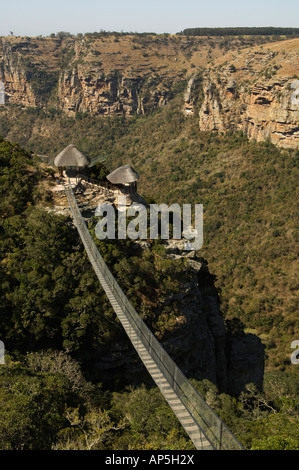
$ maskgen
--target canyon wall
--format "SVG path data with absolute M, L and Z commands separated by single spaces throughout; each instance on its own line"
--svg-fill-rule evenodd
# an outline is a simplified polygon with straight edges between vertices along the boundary
M 221 132 L 232 131 L 241 131 L 251 139 L 258 141 L 268 140 L 279 146 L 289 148 L 299 148 L 299 101 L 297 97 L 299 90 L 299 80 L 286 77 L 259 80 L 250 84 L 239 84 L 227 71 L 220 76 L 213 71 L 205 74 L 203 85 L 204 100 L 199 113 L 199 126 L 202 131 L 217 131 Z
M 298 148 L 299 138 L 299 40 L 291 40 L 283 43 L 271 45 L 271 48 L 261 47 L 235 55 L 227 55 L 224 59 L 218 60 L 201 75 L 192 77 L 189 81 L 185 97 L 184 111 L 185 115 L 198 113 L 200 130 L 225 132 L 232 131 L 241 131 L 251 139 L 258 141 L 269 140 L 278 146 L 288 148 Z M 200 98 L 200 104 L 197 108 L 194 102 Z M 200 97 L 196 91 L 196 84 L 200 91 Z
M 52 72 L 52 83 L 47 78 L 47 70 L 39 68 L 28 67 L 20 54 L 15 52 L 12 47 L 5 47 L 2 52 L 2 61 L 0 65 L 0 79 L 5 85 L 5 103 L 20 106 L 25 108 L 48 107 L 56 107 L 69 115 L 74 115 L 78 112 L 89 113 L 95 115 L 131 115 L 135 113 L 144 114 L 166 103 L 170 88 L 165 77 L 163 80 L 151 73 L 143 74 L 132 72 L 123 76 L 119 71 L 112 70 L 105 74 L 99 66 L 92 66 L 88 64 L 75 64 L 66 70 Z M 44 82 L 45 87 L 51 86 L 52 95 L 45 98 L 41 92 Z
M 22 64 L 20 56 L 14 53 L 13 47 L 3 47 L 2 53 L 0 52 L 0 73 L 0 79 L 3 83 L 5 88 L 5 103 L 12 103 L 17 104 L 23 107 L 37 107 L 37 101 L 34 93 Z
M 62 73 L 59 79 L 58 96 L 61 109 L 69 115 L 79 112 L 86 112 L 95 115 L 122 115 L 129 116 L 135 113 L 139 114 L 143 114 L 160 106 L 166 103 L 169 89 L 155 77 L 151 76 L 146 77 L 134 74 L 124 77 L 117 73 L 111 73 L 107 76 L 97 69 L 87 71 L 85 67 L 78 66 L 66 72 Z
M 208 45 L 202 47 L 200 54 L 196 45 L 202 40 L 194 38 L 188 41 L 184 38 L 149 35 L 141 36 L 128 35 L 120 38 L 112 35 L 108 37 L 96 38 L 20 38 L 14 37 L 0 38 L 0 80 L 5 84 L 6 103 L 26 107 L 56 108 L 71 116 L 78 112 L 86 112 L 95 115 L 122 115 L 143 114 L 165 104 L 175 85 L 182 81 L 190 66 L 186 61 L 187 56 L 192 55 L 193 61 L 199 65 L 206 62 Z M 192 45 L 192 54 L 187 48 L 188 44 Z
M 143 39 L 125 37 L 121 39 L 83 40 L 66 39 L 62 41 L 48 38 L 38 39 L 5 39 L 0 42 L 0 80 L 4 83 L 6 103 L 24 107 L 56 108 L 71 116 L 81 112 L 96 115 L 115 115 L 128 116 L 147 113 L 167 103 L 177 85 L 187 80 L 183 111 L 185 115 L 198 114 L 200 131 L 242 131 L 251 139 L 259 141 L 268 140 L 281 147 L 298 148 L 299 134 L 299 38 L 235 51 L 232 45 L 232 51 L 224 54 L 219 45 L 209 49 L 209 39 L 201 40 L 182 37 Z
M 200 380 L 207 379 L 217 385 L 219 391 L 238 396 L 245 388 L 246 384 L 253 382 L 262 389 L 264 369 L 264 346 L 259 338 L 251 334 L 240 333 L 232 336 L 227 333 L 221 313 L 218 294 L 214 284 L 214 280 L 210 273 L 204 260 L 197 258 L 191 251 L 187 257 L 190 271 L 194 274 L 184 283 L 184 287 L 178 294 L 174 294 L 164 300 L 165 304 L 169 307 L 180 311 L 181 316 L 177 318 L 178 327 L 158 338 L 164 348 L 186 376 Z M 119 341 L 115 344 L 99 348 L 92 358 L 92 367 L 99 380 L 108 382 L 117 380 L 136 385 L 149 382 L 150 378 L 137 354 L 128 339 L 125 336 L 123 341 Z M 175 246 L 168 250 L 170 257 L 175 258 L 186 256 Z

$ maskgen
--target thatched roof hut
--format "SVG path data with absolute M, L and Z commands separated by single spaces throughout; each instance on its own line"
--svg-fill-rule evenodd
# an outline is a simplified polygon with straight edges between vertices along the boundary
M 110 182 L 117 185 L 120 184 L 125 184 L 136 183 L 139 179 L 140 178 L 138 173 L 131 167 L 132 166 L 128 164 L 118 168 L 108 175 L 107 178 Z
M 63 150 L 57 155 L 54 161 L 54 165 L 59 168 L 66 167 L 71 167 L 82 168 L 90 164 L 90 159 L 85 156 L 82 153 L 77 147 L 72 144 L 70 144 Z

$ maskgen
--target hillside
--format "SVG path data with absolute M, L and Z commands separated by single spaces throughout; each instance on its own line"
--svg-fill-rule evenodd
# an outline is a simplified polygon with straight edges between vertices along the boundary
M 192 445 L 157 389 L 136 384 L 144 375 L 96 281 L 74 229 L 68 219 L 45 210 L 51 207 L 51 198 L 44 192 L 45 182 L 53 180 L 52 171 L 17 145 L 12 145 L 0 139 L 1 175 L 1 224 L 0 228 L 1 274 L 1 300 L 0 331 L 6 346 L 5 366 L 0 368 L 0 447 L 7 450 L 32 449 L 98 449 L 193 449 Z M 219 311 L 214 275 L 210 275 L 202 258 L 192 264 L 192 270 L 188 271 L 188 259 L 170 260 L 159 243 L 150 250 L 139 253 L 128 243 L 101 243 L 100 250 L 128 294 L 137 297 L 138 309 L 145 320 L 190 377 L 210 377 L 200 380 L 192 378 L 192 382 L 204 398 L 248 449 L 297 449 L 298 435 L 296 401 L 298 384 L 294 373 L 265 373 L 262 392 L 257 386 L 262 374 L 263 355 L 253 333 L 244 335 L 239 319 L 226 317 L 226 332 Z M 241 378 L 255 381 L 235 398 L 220 391 L 215 384 L 215 377 L 220 387 L 224 386 L 225 372 L 230 370 L 231 385 L 239 384 Z M 120 382 L 121 374 L 136 385 L 126 389 Z M 109 377 L 111 383 L 103 389 L 102 383 Z M 194 265 L 198 266 L 198 278 L 194 277 Z M 93 382 L 86 382 L 86 376 Z
M 114 169 L 121 164 L 130 163 L 141 173 L 140 192 L 159 202 L 204 203 L 205 213 L 205 243 L 201 254 L 209 261 L 211 272 L 217 276 L 217 287 L 221 289 L 222 309 L 227 318 L 237 317 L 243 321 L 246 327 L 260 334 L 267 347 L 267 363 L 270 368 L 294 369 L 290 364 L 290 345 L 298 330 L 296 315 L 297 284 L 296 279 L 297 266 L 296 247 L 298 234 L 296 225 L 297 209 L 297 143 L 298 103 L 290 106 L 298 63 L 298 39 L 292 39 L 220 55 L 204 70 L 199 71 L 192 82 L 181 78 L 163 106 L 141 115 L 135 113 L 127 120 L 124 116 L 96 117 L 91 113 L 68 113 L 48 107 L 23 109 L 11 104 L 0 107 L 0 133 L 12 141 L 17 142 L 40 155 L 46 155 L 49 162 L 71 141 L 92 158 L 104 158 L 109 169 Z M 88 39 L 104 47 L 123 47 L 137 38 L 124 37 L 116 38 Z M 271 139 L 283 146 L 291 148 L 283 150 L 263 141 Z M 59 44 L 57 39 L 34 40 L 43 44 Z M 157 47 L 158 38 L 145 36 L 137 41 L 150 40 Z M 185 37 L 164 39 L 174 44 Z M 250 134 L 251 143 L 244 134 Z M 278 139 L 278 125 L 281 131 Z
M 223 135 L 211 132 L 199 132 L 196 116 L 184 117 L 182 111 L 183 97 L 181 93 L 167 106 L 152 114 L 125 121 L 119 118 L 105 119 L 95 119 L 87 115 L 77 119 L 56 115 L 22 113 L 12 110 L 14 120 L 12 128 L 8 134 L 9 138 L 15 140 L 22 134 L 21 143 L 29 145 L 39 153 L 48 154 L 50 161 L 71 141 L 91 157 L 105 158 L 110 171 L 122 164 L 130 163 L 141 175 L 139 191 L 148 200 L 170 203 L 203 203 L 205 216 L 204 227 L 204 245 L 200 253 L 209 263 L 211 273 L 217 276 L 217 286 L 221 291 L 221 308 L 226 318 L 236 317 L 243 321 L 246 327 L 259 334 L 267 346 L 268 366 L 281 369 L 289 368 L 295 372 L 290 362 L 290 344 L 298 332 L 296 313 L 297 286 L 296 273 L 298 268 L 296 250 L 298 241 L 297 216 L 297 198 L 298 152 L 291 149 L 279 150 L 273 144 L 250 142 L 245 135 L 231 133 Z
M 167 35 L 99 35 L 86 35 L 82 38 L 69 37 L 57 38 L 1 38 L 0 55 L 0 79 L 5 83 L 8 103 L 32 107 L 48 105 L 61 109 L 68 114 L 79 112 L 90 112 L 94 114 L 124 114 L 129 115 L 136 111 L 143 112 L 165 102 L 173 85 L 179 82 L 192 70 L 206 65 L 208 61 L 223 54 L 227 47 L 220 38 L 211 40 Z M 241 42 L 237 37 L 229 47 L 237 50 Z
M 11 108 L 41 110 L 77 117 L 85 113 L 95 116 L 132 116 L 149 113 L 166 105 L 179 90 L 185 89 L 185 101 L 182 111 L 187 115 L 196 114 L 201 131 L 242 131 L 251 139 L 259 141 L 269 140 L 280 147 L 298 148 L 298 101 L 299 77 L 298 62 L 299 38 L 289 39 L 269 43 L 269 37 L 251 36 L 217 37 L 202 37 L 178 35 L 117 35 L 100 33 L 83 37 L 39 38 L 0 38 L 0 78 L 5 86 L 5 106 L 0 107 L 2 112 L 9 108 L 6 120 L 10 120 Z
M 230 52 L 222 58 L 217 58 L 204 74 L 202 83 L 203 93 L 203 102 L 199 112 L 199 125 L 201 130 L 215 130 L 226 133 L 226 130 L 241 131 L 251 139 L 262 141 L 269 140 L 280 147 L 299 148 L 299 133 L 298 129 L 299 115 L 299 109 L 297 96 L 299 92 L 299 39 L 292 39 L 280 43 L 275 43 L 251 48 L 237 54 Z
M 204 246 L 195 255 L 197 262 L 205 268 L 197 278 L 184 260 L 169 260 L 159 243 L 149 251 L 139 252 L 129 243 L 108 243 L 100 246 L 106 261 L 139 310 L 159 339 L 171 348 L 177 361 L 194 379 L 194 384 L 247 448 L 296 449 L 298 440 L 298 366 L 291 363 L 291 342 L 299 337 L 298 308 L 298 99 L 298 38 L 270 43 L 267 37 L 202 37 L 178 35 L 122 35 L 98 33 L 84 37 L 40 38 L 1 38 L 0 79 L 5 83 L 6 103 L 0 110 L 1 203 L 0 247 L 1 251 L 1 333 L 5 338 L 11 357 L 8 368 L 1 372 L 0 393 L 12 406 L 2 416 L 1 445 L 9 449 L 18 447 L 15 415 L 22 414 L 25 448 L 82 447 L 86 445 L 77 423 L 84 422 L 91 437 L 93 419 L 104 420 L 108 437 L 99 448 L 187 448 L 190 444 L 155 392 L 138 385 L 125 391 L 116 379 L 121 372 L 130 380 L 142 373 L 91 270 L 77 235 L 69 220 L 56 214 L 50 190 L 56 183 L 52 166 L 55 155 L 72 142 L 94 161 L 103 159 L 108 172 L 128 162 L 140 173 L 139 192 L 148 202 L 189 204 L 202 203 L 204 208 Z M 61 352 L 76 364 L 97 389 L 72 392 L 67 372 L 56 376 L 58 356 Z M 33 383 L 46 408 L 57 400 L 57 421 L 44 424 L 34 405 L 29 414 L 26 395 Z M 19 391 L 25 380 L 19 403 L 6 388 L 7 381 Z M 258 390 L 261 379 L 265 346 L 265 370 L 263 390 Z M 51 380 L 57 384 L 58 396 L 51 398 Z M 61 403 L 68 403 L 73 412 L 66 417 Z M 240 393 L 248 377 L 256 383 Z M 36 355 L 46 348 L 43 363 Z M 109 413 L 104 416 L 98 412 L 98 404 Z M 145 412 L 145 425 L 140 427 L 140 415 Z M 167 415 L 165 429 L 158 417 Z M 91 369 L 95 360 L 97 364 L 98 376 Z M 212 342 L 200 335 L 205 330 Z M 106 381 L 105 394 L 99 382 Z M 122 429 L 115 436 L 112 427 Z M 186 281 L 189 293 L 185 299 Z

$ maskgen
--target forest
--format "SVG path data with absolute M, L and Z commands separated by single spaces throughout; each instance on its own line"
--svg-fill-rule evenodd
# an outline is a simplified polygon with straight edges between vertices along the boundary
M 47 212 L 42 207 L 50 202 L 40 183 L 52 176 L 32 151 L 0 138 L 1 223 L 0 228 L 1 276 L 0 337 L 6 345 L 6 364 L 0 367 L 0 448 L 4 450 L 71 449 L 116 450 L 193 449 L 193 445 L 158 390 L 147 384 L 133 385 L 116 384 L 108 386 L 95 379 L 88 365 L 90 348 L 116 340 L 123 334 L 89 264 L 75 229 L 66 217 Z M 247 449 L 299 450 L 298 382 L 295 367 L 287 363 L 283 349 L 293 337 L 296 326 L 294 310 L 283 313 L 293 288 L 287 269 L 292 261 L 293 240 L 284 245 L 282 256 L 276 253 L 276 241 L 286 233 L 295 237 L 293 205 L 296 152 L 276 149 L 272 144 L 249 143 L 245 136 L 206 134 L 195 138 L 194 128 L 177 113 L 174 102 L 174 108 L 153 113 L 148 123 L 153 131 L 152 148 L 146 140 L 146 117 L 140 117 L 127 122 L 118 119 L 92 121 L 87 115 L 75 119 L 27 112 L 23 127 L 41 118 L 63 127 L 64 132 L 55 136 L 57 148 L 61 146 L 69 129 L 76 133 L 81 126 L 89 132 L 78 144 L 93 157 L 99 146 L 108 166 L 114 158 L 119 165 L 125 160 L 137 165 L 137 155 L 144 154 L 141 168 L 152 176 L 152 184 L 144 182 L 144 190 L 148 198 L 153 194 L 156 199 L 198 201 L 197 191 L 207 209 L 206 236 L 207 247 L 203 253 L 209 260 L 212 271 L 217 273 L 223 313 L 227 320 L 237 317 L 249 328 L 255 328 L 266 342 L 269 358 L 262 391 L 252 382 L 238 397 L 219 392 L 216 385 L 205 379 L 200 381 L 190 378 L 193 385 Z M 139 259 L 134 256 L 130 242 L 101 243 L 100 250 L 121 284 L 131 293 L 146 289 L 148 298 L 160 291 L 166 293 L 178 291 L 186 270 L 185 263 L 169 262 L 158 245 Z M 246 246 L 253 235 L 258 236 L 256 210 L 261 220 L 271 210 L 278 215 L 279 207 L 289 208 L 279 220 L 277 215 L 263 228 L 265 258 L 284 286 L 276 290 L 271 277 L 264 278 L 269 265 L 249 247 L 252 261 L 248 262 Z M 229 150 L 234 153 L 241 151 L 243 156 L 250 155 L 250 161 L 233 182 L 234 194 L 229 197 L 231 174 L 228 169 L 217 170 L 217 158 Z M 158 318 L 149 316 L 150 327 L 157 333 L 171 331 L 173 323 L 160 310 Z M 236 202 L 247 187 L 248 212 L 242 204 L 242 219 Z M 41 140 L 32 143 L 35 148 L 47 153 L 52 143 Z M 239 283 L 239 296 L 232 304 L 229 299 L 235 282 Z M 259 294 L 265 289 L 271 291 L 272 301 L 257 301 L 268 297 Z M 234 236 L 234 246 L 230 250 L 224 239 Z M 180 165 L 169 159 L 168 155 L 180 155 Z M 102 142 L 95 142 L 100 125 Z M 262 161 L 264 170 L 261 174 L 256 172 Z M 222 261 L 226 256 L 231 259 L 231 264 Z M 142 308 L 149 312 L 146 300 Z M 283 339 L 287 328 L 290 336 Z M 164 150 L 160 147 L 164 137 Z M 153 157 L 159 154 L 159 161 Z
M 110 170 L 129 162 L 141 175 L 139 187 L 140 194 L 149 202 L 164 203 L 202 203 L 204 207 L 204 243 L 200 255 L 208 261 L 210 272 L 216 276 L 216 287 L 220 290 L 221 307 L 226 319 L 239 318 L 249 331 L 259 335 L 266 346 L 266 359 L 267 367 L 295 372 L 290 360 L 290 343 L 298 336 L 298 324 L 296 316 L 298 283 L 296 278 L 297 260 L 296 246 L 298 242 L 297 207 L 298 149 L 280 149 L 269 142 L 253 142 L 240 133 L 199 132 L 196 118 L 184 117 L 180 110 L 182 103 L 182 92 L 178 91 L 167 106 L 145 116 L 96 118 L 80 112 L 73 118 L 54 111 L 34 110 L 21 111 L 11 108 L 13 120 L 0 120 L 0 131 L 12 140 L 52 161 L 61 149 L 72 142 L 92 159 L 101 159 Z M 50 131 L 49 136 L 42 136 L 35 130 L 45 125 Z
M 183 30 L 181 34 L 193 36 L 256 36 L 260 35 L 265 36 L 280 36 L 297 37 L 299 34 L 299 28 L 268 27 L 235 27 L 213 28 L 208 28 L 188 28 Z

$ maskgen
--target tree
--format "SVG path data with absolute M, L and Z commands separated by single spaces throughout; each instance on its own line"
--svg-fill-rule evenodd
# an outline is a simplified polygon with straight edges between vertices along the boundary
M 57 36 L 57 38 L 61 39 L 65 38 L 72 37 L 71 33 L 63 31 L 59 31 L 61 32 L 58 32 L 56 36 Z
M 71 389 L 69 380 L 61 374 L 41 373 L 35 373 L 18 363 L 14 363 L 7 358 L 6 365 L 0 368 L 0 449 L 5 450 L 46 450 L 51 448 L 52 443 L 56 438 L 56 434 L 69 424 L 64 415 L 65 406 L 80 406 L 81 400 Z
M 92 410 L 83 416 L 81 416 L 78 408 L 74 409 L 67 409 L 65 416 L 73 430 L 64 434 L 63 438 L 53 446 L 53 450 L 99 450 L 103 449 L 103 444 L 108 438 L 112 431 L 119 431 L 126 426 L 126 422 L 120 421 L 116 426 L 112 421 L 107 411 L 97 410 Z
M 265 438 L 259 439 L 253 439 L 252 444 L 251 450 L 299 450 L 299 445 L 297 440 L 291 437 L 288 437 L 271 435 Z

